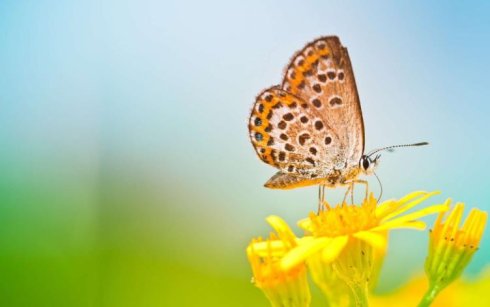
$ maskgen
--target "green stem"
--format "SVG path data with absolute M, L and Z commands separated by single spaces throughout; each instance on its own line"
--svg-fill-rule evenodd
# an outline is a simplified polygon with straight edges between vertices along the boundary
M 419 304 L 418 307 L 426 307 L 430 306 L 440 291 L 441 289 L 437 287 L 430 287 L 427 291 L 422 299 Z
M 350 283 L 349 285 L 352 291 L 355 301 L 355 306 L 358 307 L 367 307 L 368 305 L 367 290 L 367 284 L 363 283 L 362 284 L 358 283 Z

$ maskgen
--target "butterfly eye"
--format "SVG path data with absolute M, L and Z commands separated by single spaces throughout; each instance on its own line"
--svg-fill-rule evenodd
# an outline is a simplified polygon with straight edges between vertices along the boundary
M 368 158 L 367 157 L 363 157 L 362 160 L 362 166 L 364 170 L 367 170 L 369 168 L 370 164 L 370 162 Z

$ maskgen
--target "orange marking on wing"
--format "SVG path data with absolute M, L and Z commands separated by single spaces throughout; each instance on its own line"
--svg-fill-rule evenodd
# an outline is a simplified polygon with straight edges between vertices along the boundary
M 288 90 L 293 94 L 295 94 L 301 90 L 300 85 L 305 79 L 303 73 L 308 71 L 312 69 L 315 64 L 319 61 L 321 57 L 329 55 L 330 51 L 326 45 L 324 49 L 318 49 L 313 45 L 305 48 L 304 51 L 296 55 L 293 59 L 291 63 L 286 72 L 286 76 L 287 80 L 290 84 L 291 88 Z M 294 78 L 291 78 L 291 68 L 294 73 Z

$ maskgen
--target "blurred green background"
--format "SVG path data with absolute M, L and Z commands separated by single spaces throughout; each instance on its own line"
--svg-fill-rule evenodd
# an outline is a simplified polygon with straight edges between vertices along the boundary
M 481 209 L 490 209 L 488 201 L 489 110 L 490 24 L 488 2 L 441 3 L 411 2 L 316 1 L 0 1 L 0 306 L 268 306 L 262 294 L 250 284 L 251 273 L 244 252 L 250 238 L 270 231 L 263 218 L 275 213 L 293 224 L 316 207 L 316 187 L 290 191 L 272 191 L 261 186 L 275 171 L 257 159 L 248 139 L 247 116 L 259 90 L 280 82 L 282 71 L 292 54 L 307 42 L 321 35 L 336 34 L 349 49 L 363 108 L 368 149 L 386 145 L 427 140 L 432 146 L 384 154 L 378 171 L 387 197 L 400 197 L 416 189 L 444 191 L 434 202 L 449 196 Z M 394 232 L 379 289 L 381 293 L 393 290 L 422 269 L 427 240 L 426 232 Z M 490 262 L 490 246 L 487 234 L 466 274 L 475 275 Z M 326 198 L 338 201 L 344 191 L 329 191 Z M 322 299 L 315 291 L 314 306 L 321 306 Z M 378 191 L 374 180 L 370 187 Z

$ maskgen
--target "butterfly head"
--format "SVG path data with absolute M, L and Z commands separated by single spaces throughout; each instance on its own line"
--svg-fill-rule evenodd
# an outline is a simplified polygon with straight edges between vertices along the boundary
M 359 162 L 359 166 L 362 171 L 367 175 L 373 174 L 375 169 L 377 166 L 381 155 L 377 154 L 373 159 L 370 155 L 362 155 Z
M 359 167 L 364 173 L 368 175 L 373 174 L 376 167 L 379 161 L 381 155 L 376 153 L 383 151 L 393 152 L 396 148 L 407 147 L 420 146 L 424 146 L 430 144 L 427 142 L 419 142 L 419 143 L 396 145 L 376 149 L 372 151 L 366 155 L 362 155 L 359 161 Z M 373 158 L 371 157 L 376 154 Z

